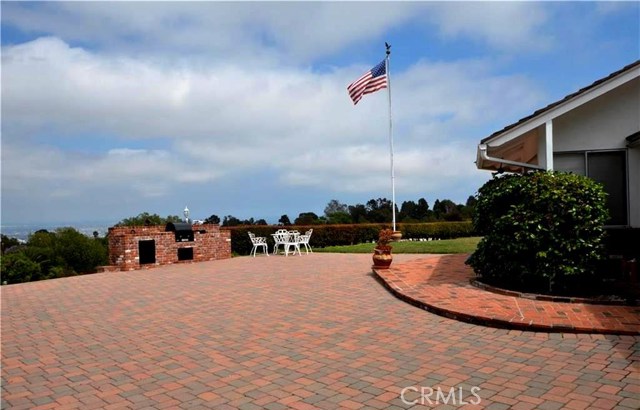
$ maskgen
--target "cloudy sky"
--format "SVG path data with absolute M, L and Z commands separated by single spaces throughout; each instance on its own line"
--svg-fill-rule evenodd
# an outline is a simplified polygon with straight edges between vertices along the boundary
M 380 197 L 391 198 L 388 126 L 388 103 L 386 89 L 366 96 L 354 107 L 345 87 L 384 58 L 384 41 L 391 43 L 391 82 L 397 202 L 426 198 L 431 205 L 436 198 L 465 202 L 491 175 L 474 167 L 475 149 L 480 139 L 530 113 L 640 58 L 640 4 L 636 2 L 223 2 L 2 2 L 2 223 L 104 221 L 113 223 L 145 211 L 165 216 L 189 207 L 194 218 L 205 218 L 212 214 L 277 221 L 282 213 L 294 218 L 301 212 L 313 211 L 320 215 L 331 198 L 351 205 Z

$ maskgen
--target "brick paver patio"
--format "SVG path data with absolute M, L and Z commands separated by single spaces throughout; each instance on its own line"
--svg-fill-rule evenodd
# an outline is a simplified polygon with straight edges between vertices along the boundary
M 508 409 L 636 409 L 640 407 L 639 336 L 523 332 L 473 325 L 432 314 L 401 301 L 388 292 L 370 272 L 370 255 L 315 254 L 291 257 L 243 257 L 222 261 L 161 267 L 145 271 L 100 274 L 2 287 L 2 408 L 21 409 L 156 409 L 173 408 L 196 409 L 382 409 L 421 408 Z M 396 255 L 394 264 L 425 256 Z
M 475 276 L 472 269 L 464 263 L 468 255 L 458 255 L 434 255 L 404 263 L 392 265 L 391 269 L 375 271 L 377 275 L 381 278 L 393 293 L 410 303 L 439 314 L 465 321 L 513 329 L 581 333 L 621 334 L 640 335 L 640 306 L 628 306 L 602 305 L 590 303 L 567 303 L 513 296 L 485 291 L 469 283 Z

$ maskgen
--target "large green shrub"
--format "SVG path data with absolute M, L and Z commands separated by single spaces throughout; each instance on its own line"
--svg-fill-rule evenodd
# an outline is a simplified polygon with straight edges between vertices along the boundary
M 586 177 L 560 172 L 538 172 L 522 175 L 517 174 L 505 175 L 492 179 L 480 188 L 473 222 L 477 233 L 484 236 L 475 253 L 467 260 L 481 279 L 488 283 L 513 289 L 536 292 L 567 293 L 578 285 L 594 281 L 597 262 L 603 258 L 603 226 L 608 216 L 605 204 L 605 194 L 600 184 Z
M 102 238 L 91 238 L 79 232 L 73 228 L 61 228 L 53 232 L 42 230 L 35 233 L 30 236 L 27 244 L 2 256 L 2 280 L 9 284 L 55 278 L 93 272 L 100 266 L 108 263 L 107 242 Z
M 3 283 L 11 284 L 18 283 L 27 282 L 40 279 L 41 273 L 40 266 L 38 263 L 34 262 L 22 252 L 17 252 L 13 253 L 8 253 L 0 257 L 1 279 Z
M 85 273 L 94 271 L 97 266 L 108 264 L 108 251 L 99 240 L 87 236 L 79 232 L 73 228 L 61 228 L 56 231 L 56 238 L 54 247 L 56 255 L 63 259 L 65 263 L 64 267 L 76 273 Z
M 6 250 L 20 245 L 20 243 L 16 238 L 12 238 L 8 237 L 3 234 L 0 234 L 0 253 L 4 254 Z

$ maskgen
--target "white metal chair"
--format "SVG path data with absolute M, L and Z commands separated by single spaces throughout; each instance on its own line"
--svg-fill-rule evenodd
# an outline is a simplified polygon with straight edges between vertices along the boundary
M 266 255 L 269 256 L 268 251 L 266 237 L 256 237 L 254 233 L 249 232 L 248 234 L 252 243 L 253 247 L 251 253 L 255 258 L 258 247 L 262 247 Z
M 285 256 L 288 256 L 289 250 L 292 246 L 294 248 L 292 252 L 295 256 L 296 250 L 300 256 L 301 255 L 299 238 L 300 236 L 299 232 L 294 230 L 295 231 L 289 231 L 288 233 L 287 240 L 284 245 L 285 251 Z
M 313 230 L 314 229 L 308 229 L 310 230 L 306 231 L 304 235 L 300 235 L 298 241 L 299 245 L 303 245 L 305 248 L 307 254 L 308 254 L 310 250 L 312 254 L 313 252 L 309 244 L 309 241 L 311 237 Z
M 274 240 L 274 243 L 273 254 L 277 254 L 278 249 L 280 245 L 283 245 L 284 250 L 284 246 L 288 240 L 288 236 L 289 234 L 287 230 L 285 229 L 278 229 L 272 236 Z

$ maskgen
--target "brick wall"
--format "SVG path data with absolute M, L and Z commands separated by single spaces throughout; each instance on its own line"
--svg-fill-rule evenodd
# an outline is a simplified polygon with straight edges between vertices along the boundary
M 194 241 L 184 242 L 176 242 L 174 232 L 165 232 L 165 226 L 141 226 L 115 227 L 109 228 L 108 236 L 109 244 L 109 260 L 110 266 L 116 267 L 123 271 L 149 268 L 156 266 L 177 263 L 186 263 L 226 259 L 231 257 L 231 241 L 230 230 L 221 230 L 218 225 L 193 225 L 194 235 Z M 154 241 L 155 249 L 155 263 L 140 263 L 140 241 Z M 193 260 L 178 261 L 178 253 L 180 248 L 192 248 Z

